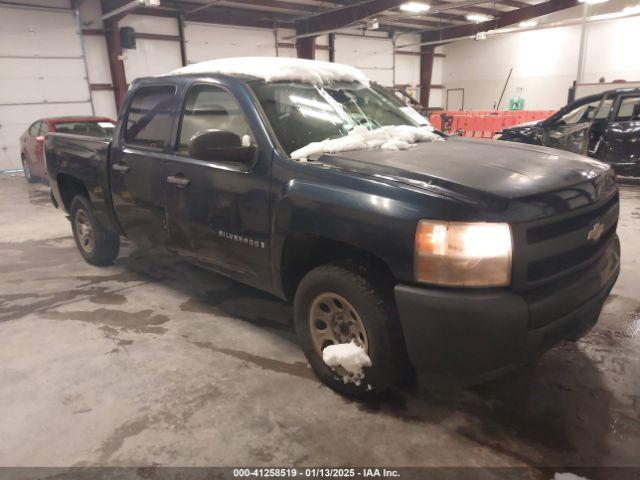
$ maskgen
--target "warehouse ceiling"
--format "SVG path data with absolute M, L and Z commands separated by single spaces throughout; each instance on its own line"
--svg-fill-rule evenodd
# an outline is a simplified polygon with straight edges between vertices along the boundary
M 167 16 L 180 16 L 189 21 L 267 28 L 295 28 L 297 36 L 301 37 L 333 32 L 346 28 L 372 29 L 394 33 L 409 32 L 413 31 L 422 33 L 428 40 L 453 38 L 461 34 L 466 35 L 514 24 L 532 18 L 576 6 L 580 0 L 530 0 L 526 2 L 522 0 L 428 0 L 413 2 L 401 0 L 240 0 L 162 0 L 159 7 L 135 7 L 136 13 Z M 129 0 L 103 0 L 104 12 L 110 11 L 133 3 Z M 416 5 L 429 5 L 429 10 L 415 13 Z M 413 11 L 407 9 L 406 3 L 413 3 Z

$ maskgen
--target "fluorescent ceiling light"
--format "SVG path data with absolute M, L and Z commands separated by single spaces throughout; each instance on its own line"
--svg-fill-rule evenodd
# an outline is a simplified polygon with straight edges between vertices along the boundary
M 635 5 L 637 6 L 630 6 L 626 7 L 622 10 L 623 12 L 624 13 L 629 15 L 631 14 L 640 13 L 640 5 Z
M 579 3 L 594 4 L 600 4 L 606 2 L 610 0 L 579 0 Z
M 521 28 L 531 28 L 537 26 L 538 22 L 534 20 L 529 20 L 521 22 L 519 24 L 520 29 Z
M 430 5 L 424 3 L 418 2 L 407 2 L 400 5 L 399 9 L 406 12 L 415 13 L 424 13 L 430 9 Z
M 487 15 L 479 14 L 468 14 L 466 17 L 467 20 L 478 23 L 484 22 L 489 20 L 493 17 Z

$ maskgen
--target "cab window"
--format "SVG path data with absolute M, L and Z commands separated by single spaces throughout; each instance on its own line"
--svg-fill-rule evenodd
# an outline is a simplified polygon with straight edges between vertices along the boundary
M 176 153 L 185 156 L 189 156 L 188 149 L 191 138 L 200 132 L 207 130 L 220 130 L 234 133 L 239 137 L 243 145 L 251 144 L 251 131 L 248 123 L 239 105 L 233 96 L 221 87 L 209 85 L 196 85 L 189 91 L 184 109 Z
M 610 99 L 605 99 L 601 104 L 596 113 L 594 117 L 594 119 L 601 120 L 599 119 L 604 119 L 608 118 L 610 112 L 613 104 L 613 98 L 608 98 Z
M 154 149 L 162 149 L 168 144 L 171 133 L 172 121 L 172 115 L 174 106 L 175 86 L 151 86 L 140 88 L 134 95 L 129 106 L 124 134 L 124 142 L 128 145 L 144 147 Z
M 571 125 L 590 121 L 593 117 L 598 106 L 601 100 L 599 100 L 592 102 L 588 103 L 578 106 L 562 116 L 558 123 L 560 125 Z
M 615 120 L 619 122 L 624 121 L 635 121 L 640 120 L 640 96 L 636 97 L 627 97 L 623 98 L 620 104 Z

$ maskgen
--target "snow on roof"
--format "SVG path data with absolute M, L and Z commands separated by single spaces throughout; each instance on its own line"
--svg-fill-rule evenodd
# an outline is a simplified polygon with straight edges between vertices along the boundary
M 416 143 L 443 140 L 440 136 L 433 132 L 433 127 L 428 126 L 422 127 L 400 125 L 398 126 L 384 126 L 376 129 L 370 130 L 362 126 L 357 126 L 346 136 L 334 139 L 329 139 L 311 143 L 291 153 L 291 158 L 296 160 L 305 159 L 313 155 L 324 153 L 336 153 L 345 151 L 374 149 L 393 150 L 404 150 L 410 148 Z
M 350 82 L 355 81 L 369 86 L 369 80 L 361 71 L 354 67 L 347 65 L 329 62 L 293 58 L 271 57 L 236 57 L 206 61 L 186 66 L 173 71 L 169 74 L 175 75 L 194 74 L 210 74 L 215 73 L 233 75 L 243 75 L 260 78 L 267 82 L 288 81 L 296 81 L 320 86 L 326 84 L 339 81 Z

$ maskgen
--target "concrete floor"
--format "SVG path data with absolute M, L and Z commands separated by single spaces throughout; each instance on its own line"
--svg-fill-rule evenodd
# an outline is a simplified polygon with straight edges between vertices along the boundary
M 451 393 L 418 392 L 410 388 L 398 389 L 368 403 L 346 400 L 319 383 L 308 368 L 289 323 L 291 309 L 276 299 L 160 253 L 137 250 L 126 242 L 115 267 L 95 268 L 83 262 L 72 240 L 67 219 L 50 205 L 45 187 L 29 185 L 19 176 L 0 175 L 0 466 L 143 465 L 222 465 L 567 466 L 640 465 L 640 187 L 622 188 L 621 233 L 624 269 L 595 329 L 579 343 L 559 346 L 544 356 L 537 366 L 477 388 Z

